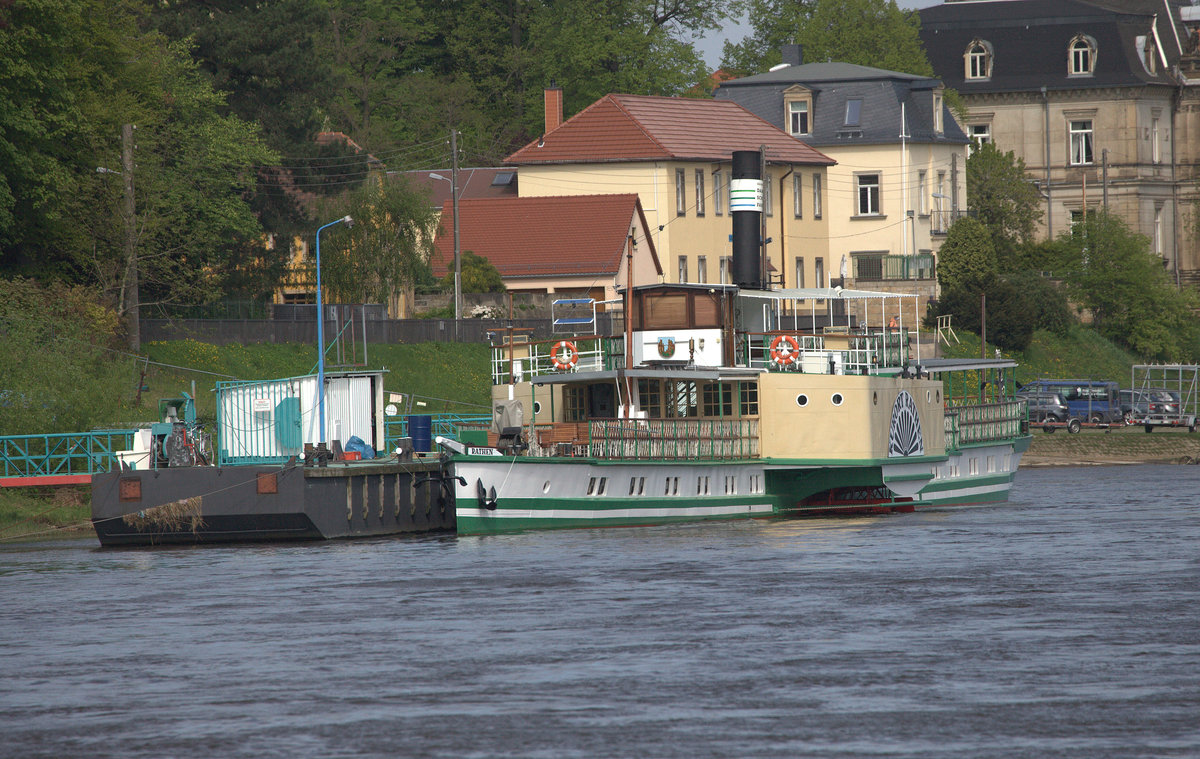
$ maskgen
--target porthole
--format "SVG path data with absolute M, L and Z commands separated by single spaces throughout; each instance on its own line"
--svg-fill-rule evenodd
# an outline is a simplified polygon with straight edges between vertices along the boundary
M 542 488 L 543 493 L 548 493 L 550 490 L 551 486 L 551 482 L 547 480 L 544 484 Z
M 840 406 L 844 403 L 844 399 L 841 393 L 836 393 L 832 395 L 831 400 L 834 406 Z
M 932 394 L 930 390 L 926 390 L 926 402 L 929 403 L 931 402 L 931 398 Z
M 535 415 L 540 414 L 542 410 L 542 406 L 540 401 L 535 401 L 533 404 L 533 412 Z
M 935 392 L 936 403 L 941 403 L 940 390 L 939 390 Z
M 872 397 L 873 405 L 878 405 L 878 394 L 877 392 L 873 392 L 873 393 Z
M 799 394 L 796 398 L 796 404 L 800 407 L 805 407 L 808 403 L 808 399 L 807 395 L 803 394 Z

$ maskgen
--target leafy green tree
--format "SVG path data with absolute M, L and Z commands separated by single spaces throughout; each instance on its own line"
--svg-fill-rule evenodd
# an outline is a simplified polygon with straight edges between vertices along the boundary
M 964 217 L 955 221 L 947 231 L 946 238 L 938 254 L 937 278 L 943 291 L 960 289 L 981 293 L 987 283 L 995 279 L 998 273 L 995 250 L 991 235 L 981 222 L 971 217 Z
M 502 293 L 507 291 L 499 272 L 491 262 L 485 257 L 468 250 L 461 253 L 460 257 L 462 273 L 462 292 L 467 293 Z M 450 271 L 442 280 L 443 287 L 453 289 L 453 271 Z
M 351 216 L 354 224 L 349 228 L 335 227 L 322 236 L 322 284 L 332 300 L 353 303 L 392 303 L 398 293 L 408 290 L 422 278 L 432 251 L 432 233 L 436 226 L 436 215 L 426 195 L 412 189 L 401 181 L 390 181 L 378 176 L 358 189 L 324 203 L 324 217 Z
M 1131 231 L 1121 218 L 1101 211 L 1093 214 L 1056 240 L 1056 270 L 1062 273 L 1070 299 L 1091 314 L 1095 327 L 1110 340 L 1126 346 L 1146 359 L 1176 361 L 1193 361 L 1200 357 L 1200 330 L 1192 311 L 1200 305 L 1190 291 L 1176 289 L 1171 283 L 1161 258 L 1151 253 L 1149 239 Z
M 781 60 L 780 45 L 793 42 L 803 45 L 805 62 L 830 61 L 850 63 L 925 76 L 934 76 L 919 37 L 920 24 L 917 12 L 903 10 L 892 0 L 749 0 L 749 14 L 754 31 L 752 36 L 736 44 L 726 43 L 723 53 L 722 68 L 743 75 L 765 72 Z
M 990 143 L 984 143 L 974 149 L 966 164 L 968 198 L 975 217 L 988 229 L 1001 260 L 1000 265 L 1005 271 L 1021 268 L 1015 260 L 1018 247 L 1031 241 L 1043 213 L 1039 193 L 1028 177 L 1024 161 L 1012 152 L 1003 153 Z

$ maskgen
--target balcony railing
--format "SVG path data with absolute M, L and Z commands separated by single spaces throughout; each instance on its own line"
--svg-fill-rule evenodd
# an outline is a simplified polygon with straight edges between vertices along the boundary
M 858 254 L 852 256 L 854 267 L 854 276 L 856 280 L 876 281 L 900 281 L 933 279 L 935 275 L 935 263 L 933 254 L 919 254 L 910 256 L 886 254 Z
M 946 450 L 957 450 L 960 446 L 1006 440 L 1022 435 L 1026 429 L 1027 421 L 1026 403 L 1022 400 L 1015 400 L 969 406 L 949 407 L 945 412 Z
M 759 455 L 758 444 L 757 420 L 696 420 L 649 419 L 645 420 L 594 420 L 589 423 L 589 456 L 606 459 L 623 458 L 662 460 L 726 460 L 755 458 Z

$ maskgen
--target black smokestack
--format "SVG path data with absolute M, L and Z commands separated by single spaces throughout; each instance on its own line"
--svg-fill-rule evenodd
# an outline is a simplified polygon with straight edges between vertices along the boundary
M 763 190 L 761 178 L 761 153 L 757 151 L 732 151 L 732 177 L 730 191 L 731 202 L 733 255 L 732 265 L 734 282 L 741 288 L 758 290 L 763 289 L 760 259 L 761 220 L 763 204 Z

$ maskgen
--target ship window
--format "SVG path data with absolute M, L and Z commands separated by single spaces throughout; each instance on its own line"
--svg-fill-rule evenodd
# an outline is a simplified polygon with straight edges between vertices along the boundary
M 672 495 L 678 495 L 679 477 L 672 477 Z
M 873 405 L 878 405 L 878 393 L 874 392 L 872 397 L 873 403 Z
M 758 403 L 758 389 L 756 384 L 752 382 L 739 383 L 740 393 L 740 414 L 743 416 L 757 416 L 759 412 Z
M 935 398 L 937 403 L 941 403 L 940 390 L 936 390 L 938 391 L 935 391 Z
M 544 484 L 542 489 L 544 494 L 545 493 L 549 493 L 551 487 L 551 483 L 548 479 Z
M 842 394 L 838 393 L 832 394 L 831 400 L 834 406 L 841 406 L 844 401 Z
M 542 410 L 542 406 L 540 401 L 535 401 L 533 404 L 533 411 L 535 415 L 540 414 Z
M 702 415 L 710 417 L 733 417 L 733 389 L 730 383 L 705 383 L 702 387 L 703 402 Z
M 637 495 L 643 495 L 644 493 L 645 477 L 639 477 L 638 480 Z
M 633 496 L 635 491 L 636 479 L 635 477 L 631 477 L 629 485 L 628 495 Z
M 596 482 L 596 477 L 591 477 L 588 484 L 587 495 L 591 496 L 595 494 Z
M 796 398 L 796 402 L 799 407 L 805 407 L 808 403 L 808 399 L 807 395 L 803 394 L 799 394 Z
M 930 403 L 931 401 L 932 394 L 930 390 L 926 390 L 926 399 L 927 403 Z
M 599 480 L 597 495 L 605 495 L 606 491 L 607 477 L 601 477 Z
M 648 379 L 639 379 L 638 384 L 639 402 L 640 408 L 646 412 L 649 418 L 662 418 L 661 401 L 661 387 L 659 381 Z

